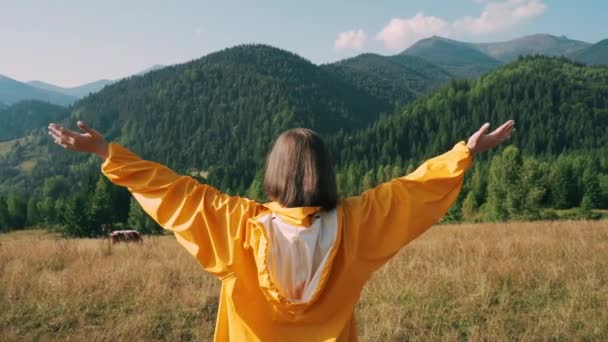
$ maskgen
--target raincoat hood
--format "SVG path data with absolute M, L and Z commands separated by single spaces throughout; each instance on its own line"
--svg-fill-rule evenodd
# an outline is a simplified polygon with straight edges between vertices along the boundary
M 275 202 L 262 205 L 269 210 L 251 219 L 253 227 L 250 231 L 245 247 L 252 250 L 257 268 L 258 282 L 260 289 L 272 307 L 275 314 L 274 320 L 297 322 L 299 318 L 322 294 L 333 265 L 334 258 L 339 248 L 341 232 L 338 226 L 337 211 L 333 210 L 328 212 L 322 211 L 320 207 L 308 207 L 286 208 Z M 274 213 L 284 222 L 301 229 L 308 229 L 316 218 L 320 218 L 323 225 L 320 229 L 328 232 L 333 240 L 327 256 L 319 269 L 320 274 L 313 293 L 309 300 L 303 301 L 293 301 L 282 294 L 279 285 L 272 281 L 269 259 L 271 255 L 271 249 L 268 228 L 269 223 Z

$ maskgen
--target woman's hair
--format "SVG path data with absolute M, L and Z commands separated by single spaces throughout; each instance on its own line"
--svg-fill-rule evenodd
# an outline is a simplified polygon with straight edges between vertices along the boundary
M 337 205 L 338 197 L 337 193 L 336 178 L 331 158 L 321 138 L 312 130 L 301 128 L 296 128 L 284 132 L 277 139 L 266 161 L 266 170 L 264 180 L 264 189 L 268 198 L 279 203 L 285 207 L 298 207 L 319 206 L 326 210 L 334 209 Z

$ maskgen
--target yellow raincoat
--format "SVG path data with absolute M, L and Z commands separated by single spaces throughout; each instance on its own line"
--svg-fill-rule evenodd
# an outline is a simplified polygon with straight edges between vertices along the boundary
M 256 219 L 273 211 L 285 221 L 305 227 L 318 208 L 284 208 L 276 203 L 260 204 L 248 199 L 223 194 L 213 187 L 199 183 L 191 177 L 178 175 L 163 165 L 143 160 L 120 145 L 111 142 L 108 157 L 102 166 L 102 172 L 114 183 L 128 188 L 146 212 L 164 228 L 174 232 L 176 238 L 198 261 L 205 270 L 219 278 L 222 283 L 215 335 L 215 341 L 357 341 L 357 332 L 354 311 L 363 287 L 372 274 L 408 243 L 420 235 L 443 216 L 456 199 L 462 185 L 464 173 L 472 164 L 472 157 L 464 142 L 460 142 L 450 151 L 426 162 L 411 174 L 380 185 L 356 197 L 342 199 L 337 208 L 337 237 L 321 275 L 317 289 L 308 302 L 291 302 L 282 296 L 269 275 L 267 264 L 268 238 L 264 227 Z

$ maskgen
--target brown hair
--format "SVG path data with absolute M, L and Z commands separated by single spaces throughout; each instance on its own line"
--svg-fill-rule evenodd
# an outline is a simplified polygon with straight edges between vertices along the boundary
M 268 198 L 279 203 L 285 207 L 296 207 L 319 206 L 326 210 L 330 210 L 336 207 L 338 199 L 336 181 L 332 160 L 321 138 L 312 130 L 301 128 L 297 128 L 286 131 L 279 136 L 267 158 L 264 182 L 264 189 Z

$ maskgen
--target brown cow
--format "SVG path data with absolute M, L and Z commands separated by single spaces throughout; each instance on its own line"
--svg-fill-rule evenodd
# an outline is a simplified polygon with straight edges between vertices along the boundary
M 143 243 L 143 240 L 139 232 L 135 230 L 120 230 L 118 231 L 112 231 L 108 236 L 109 240 L 114 244 L 120 242 L 136 242 Z

